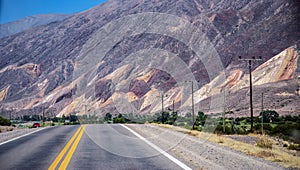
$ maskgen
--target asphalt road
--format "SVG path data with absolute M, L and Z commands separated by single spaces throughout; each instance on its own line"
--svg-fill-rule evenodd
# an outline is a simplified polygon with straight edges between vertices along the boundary
M 162 154 L 159 150 L 154 148 L 121 125 L 101 124 L 103 125 L 87 125 L 86 127 L 74 126 L 69 126 L 51 127 L 2 145 L 0 147 L 0 170 L 13 169 L 48 169 L 49 167 L 60 168 L 64 165 L 69 169 L 148 169 L 183 169 L 181 167 L 169 158 Z M 57 164 L 53 165 L 56 160 Z

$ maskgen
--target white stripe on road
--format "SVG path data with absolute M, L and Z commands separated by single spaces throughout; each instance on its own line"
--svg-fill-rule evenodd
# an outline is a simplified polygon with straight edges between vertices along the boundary
M 146 139 L 133 130 L 126 126 L 122 124 L 120 125 L 122 126 L 128 130 L 136 136 L 142 140 L 156 150 L 160 153 L 162 154 L 169 159 L 185 170 L 192 170 L 192 169 L 177 159 L 166 152 L 157 146 Z
M 4 144 L 8 143 L 21 138 L 32 134 L 42 130 L 46 128 L 41 128 L 39 129 L 34 131 L 23 135 L 21 136 L 16 137 L 14 138 L 1 143 L 0 142 L 0 146 Z

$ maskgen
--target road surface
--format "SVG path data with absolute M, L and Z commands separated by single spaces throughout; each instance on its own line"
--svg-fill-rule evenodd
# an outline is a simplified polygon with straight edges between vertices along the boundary
M 63 126 L 47 128 L 16 140 L 0 145 L 0 170 L 13 169 L 106 169 L 175 169 L 188 169 L 189 167 L 180 161 L 168 154 L 163 152 L 159 148 L 143 138 L 130 129 L 123 125 L 117 125 L 103 124 L 101 125 Z

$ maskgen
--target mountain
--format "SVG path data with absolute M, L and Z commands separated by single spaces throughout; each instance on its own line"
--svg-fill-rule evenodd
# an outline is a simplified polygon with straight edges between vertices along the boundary
M 161 101 L 164 94 L 164 109 L 170 109 L 174 100 L 175 109 L 183 113 L 189 112 L 191 108 L 191 96 L 192 86 L 195 93 L 195 105 L 197 110 L 204 110 L 209 113 L 223 111 L 223 91 L 227 93 L 227 109 L 233 110 L 238 114 L 244 114 L 248 106 L 247 102 L 248 78 L 247 64 L 237 59 L 239 55 L 245 58 L 262 56 L 263 60 L 255 62 L 252 67 L 254 76 L 254 89 L 261 89 L 257 95 L 275 85 L 278 92 L 269 94 L 269 100 L 266 104 L 269 108 L 279 110 L 288 106 L 289 111 L 293 113 L 299 113 L 298 107 L 291 107 L 299 101 L 299 96 L 295 91 L 297 83 L 283 83 L 289 81 L 296 81 L 299 76 L 299 42 L 300 38 L 299 23 L 299 2 L 295 0 L 224 1 L 194 0 L 179 1 L 175 0 L 143 0 L 139 1 L 131 0 L 111 0 L 105 3 L 83 12 L 75 14 L 63 20 L 36 27 L 11 36 L 0 39 L 0 104 L 4 111 L 15 110 L 15 116 L 27 114 L 39 114 L 43 109 L 47 109 L 47 115 L 87 114 L 86 112 L 96 114 L 115 113 L 131 113 L 146 114 L 160 112 L 162 105 Z M 271 107 L 272 98 L 277 95 L 281 96 L 278 107 Z M 231 103 L 241 103 L 231 107 Z M 286 92 L 285 87 L 293 90 Z M 234 97 L 242 96 L 238 100 Z M 255 102 L 261 101 L 255 98 Z M 282 104 L 283 99 L 286 104 Z
M 0 38 L 1 38 L 15 34 L 26 30 L 32 28 L 43 25 L 49 24 L 49 23 L 63 20 L 69 17 L 71 15 L 61 14 L 43 14 L 39 15 L 29 16 L 19 20 L 3 24 L 0 25 Z

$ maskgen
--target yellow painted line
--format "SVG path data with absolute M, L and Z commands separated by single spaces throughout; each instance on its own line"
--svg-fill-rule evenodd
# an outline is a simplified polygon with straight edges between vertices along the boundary
M 83 127 L 75 141 L 70 149 L 67 154 L 65 158 L 61 164 L 59 168 L 59 170 L 65 170 L 67 167 L 77 147 L 79 142 L 80 141 L 84 131 L 85 127 L 84 125 Z
M 48 169 L 49 170 L 55 170 L 56 167 L 61 160 L 62 158 L 70 147 L 72 143 L 73 143 L 76 138 L 76 137 L 79 133 L 82 128 L 83 127 L 79 127 L 75 133 L 72 137 L 68 142 L 66 145 L 56 158 L 53 162 Z

